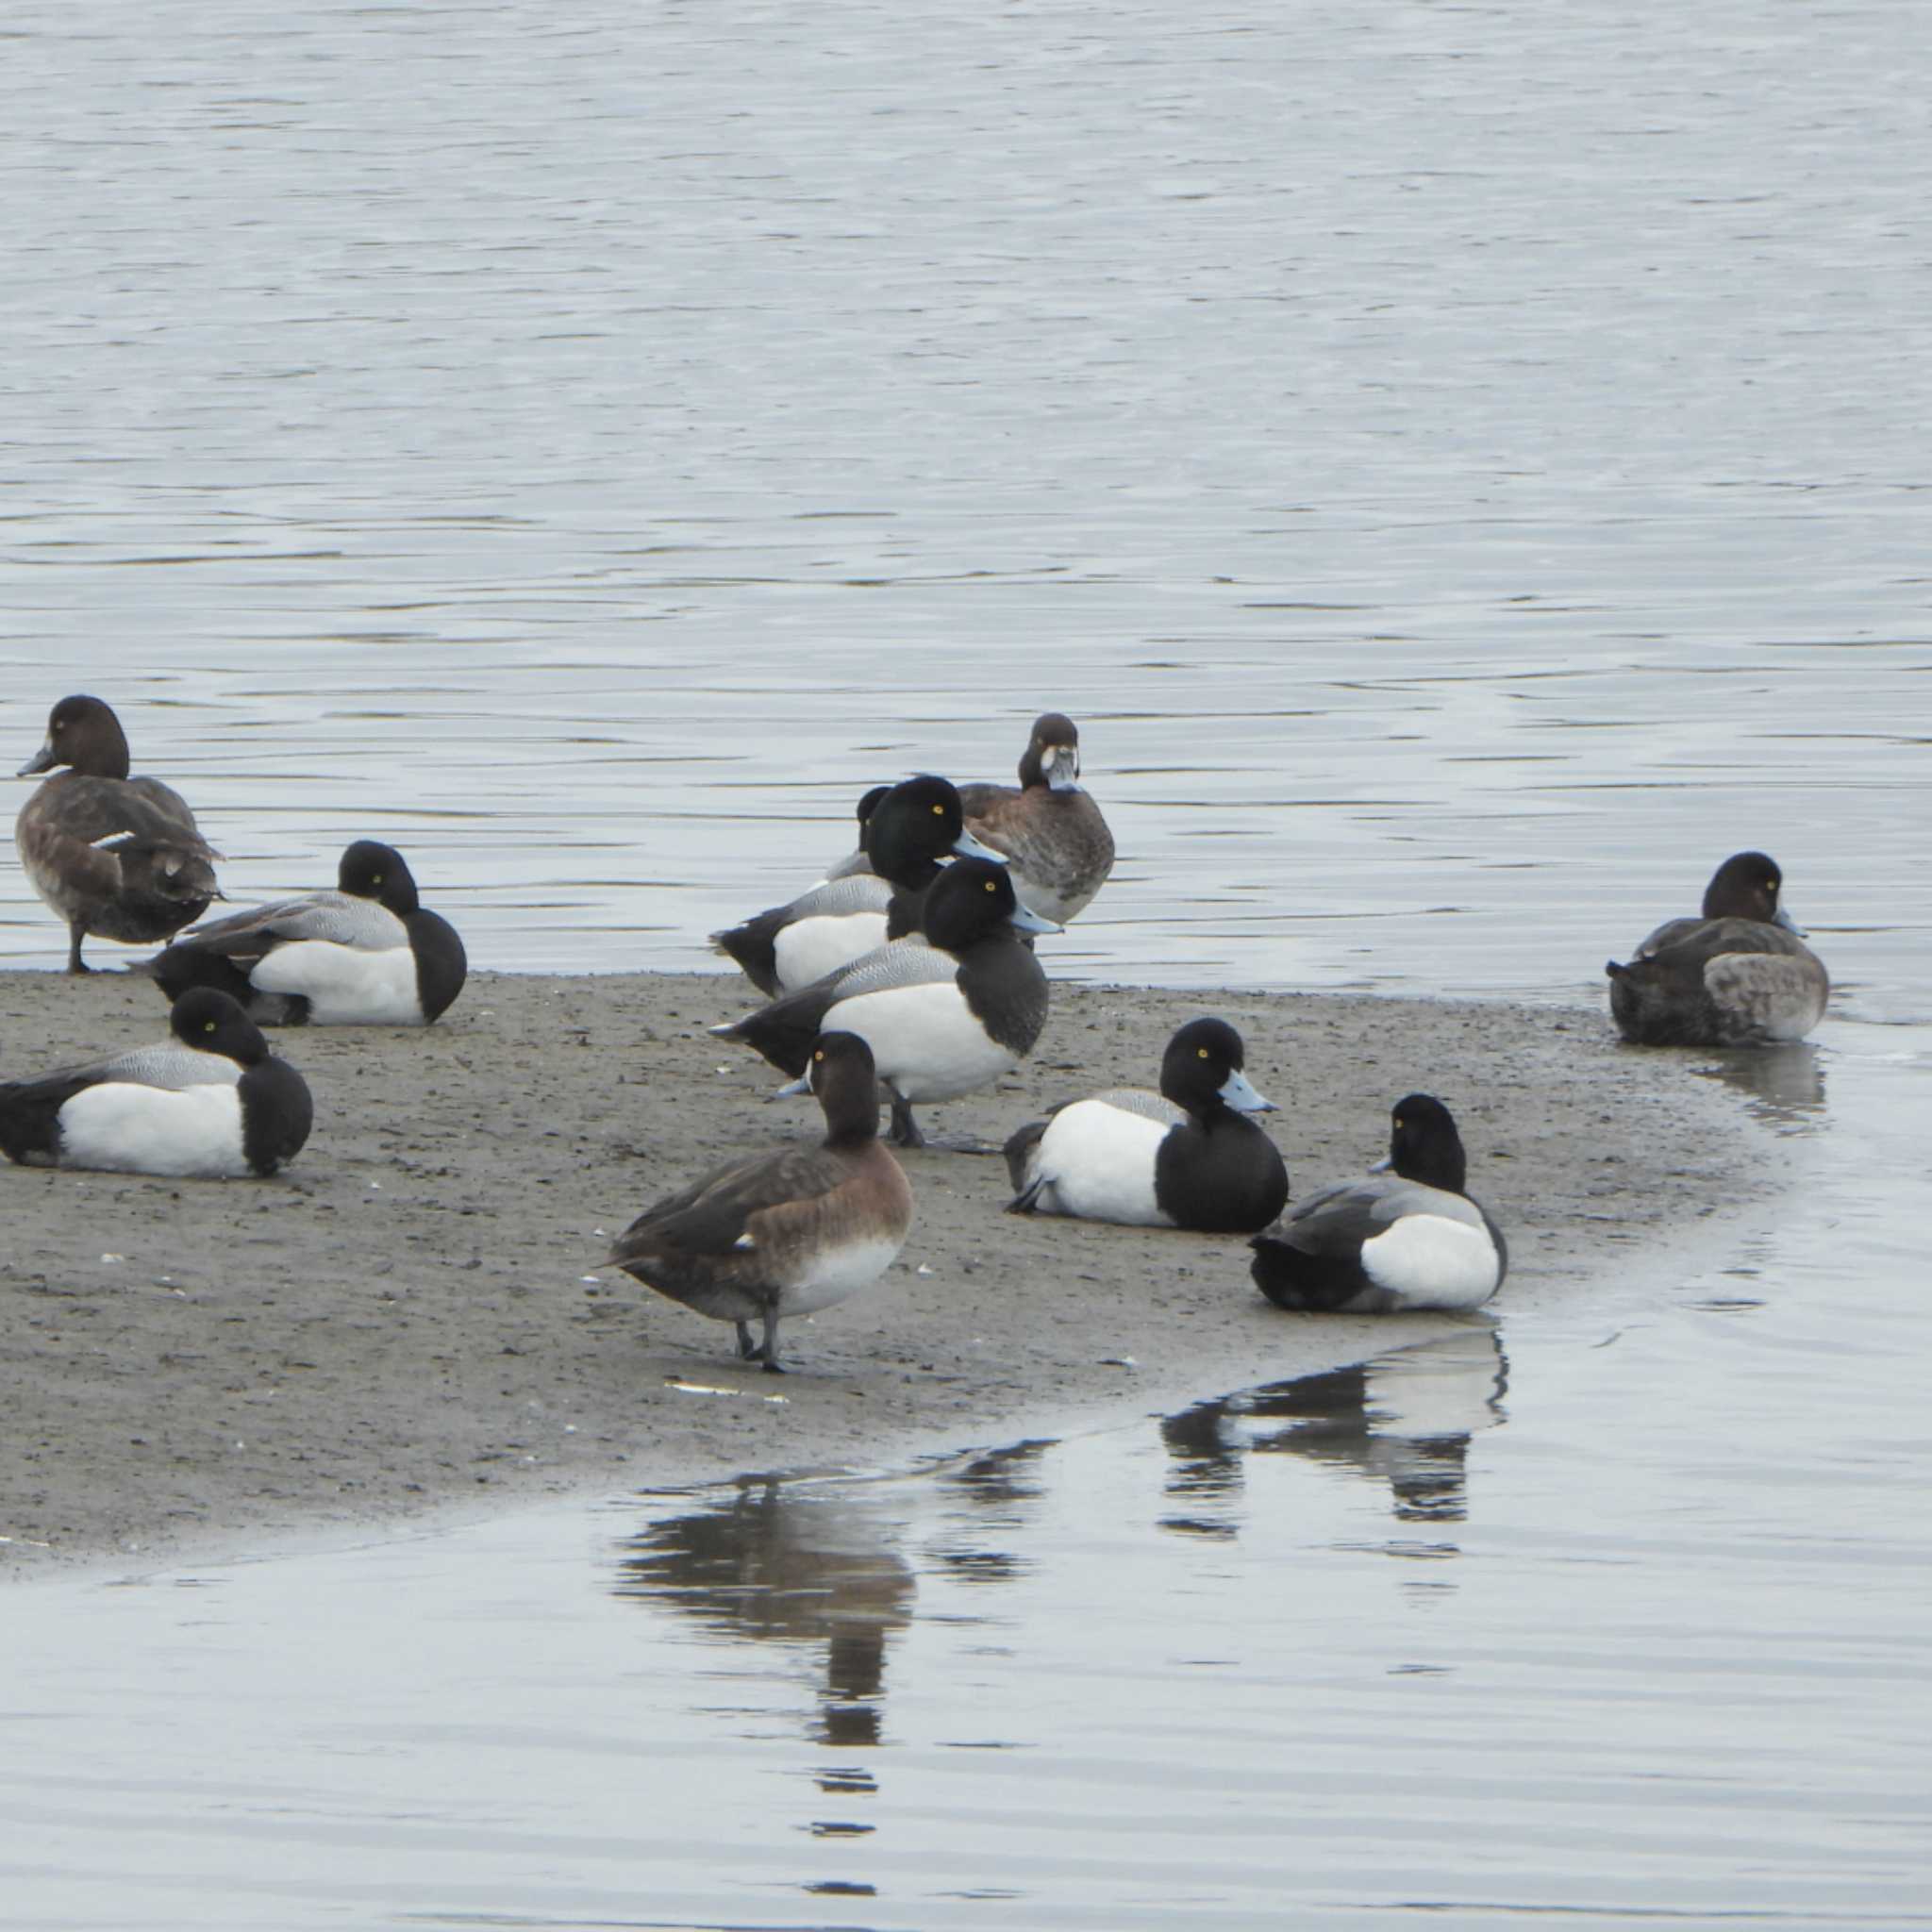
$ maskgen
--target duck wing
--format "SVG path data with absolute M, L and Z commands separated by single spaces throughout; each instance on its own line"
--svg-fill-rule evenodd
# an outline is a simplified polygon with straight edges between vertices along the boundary
M 408 932 L 402 921 L 375 900 L 328 890 L 273 903 L 196 925 L 179 942 L 234 958 L 260 958 L 276 945 L 300 941 L 324 941 L 360 951 L 389 951 L 408 944 Z
M 665 1253 L 724 1257 L 745 1244 L 750 1217 L 775 1205 L 816 1198 L 829 1192 L 848 1177 L 846 1168 L 822 1147 L 779 1149 L 726 1162 L 644 1210 L 614 1243 L 610 1259 L 618 1265 Z

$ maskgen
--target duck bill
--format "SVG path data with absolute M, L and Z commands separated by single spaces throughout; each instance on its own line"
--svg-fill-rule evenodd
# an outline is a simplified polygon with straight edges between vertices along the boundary
M 16 776 L 37 775 L 54 769 L 58 759 L 51 740 L 44 743 L 37 755 L 18 770 Z
M 1079 774 L 1079 755 L 1076 747 L 1063 745 L 1055 747 L 1045 772 L 1049 788 L 1054 791 L 1070 791 L 1077 788 Z
M 1394 1171 L 1394 1159 L 1392 1155 L 1372 1164 L 1366 1172 L 1374 1174 L 1391 1173 Z
M 1774 915 L 1774 924 L 1795 936 L 1803 937 L 1806 932 L 1784 908 L 1780 907 Z
M 1230 1108 L 1239 1112 L 1277 1111 L 1279 1108 L 1260 1094 L 1239 1069 L 1231 1073 L 1219 1091 L 1220 1098 Z
M 963 829 L 950 849 L 958 857 L 977 858 L 1002 864 L 1008 864 L 1008 855 L 983 842 L 969 830 Z
M 773 1091 L 772 1098 L 809 1095 L 812 1091 L 809 1074 L 807 1074 Z
M 1010 923 L 1016 930 L 1026 933 L 1050 935 L 1064 932 L 1064 926 L 1045 919 L 1023 904 L 1017 904 L 1010 917 Z

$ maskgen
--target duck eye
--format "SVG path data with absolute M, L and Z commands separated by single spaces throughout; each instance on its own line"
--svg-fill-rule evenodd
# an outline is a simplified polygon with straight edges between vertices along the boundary
M 1197 1050 L 1197 1057 L 1205 1060 L 1209 1058 L 1208 1049 L 1201 1048 Z
M 204 1023 L 203 1030 L 207 1033 L 211 1033 L 218 1029 L 214 1021 L 210 1020 Z
M 944 808 L 942 804 L 935 803 L 931 808 L 933 815 L 938 816 L 944 816 Z

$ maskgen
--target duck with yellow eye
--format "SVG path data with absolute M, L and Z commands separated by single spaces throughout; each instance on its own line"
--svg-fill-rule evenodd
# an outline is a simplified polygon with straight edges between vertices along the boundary
M 912 1192 L 900 1164 L 876 1139 L 879 1103 L 873 1054 L 863 1040 L 849 1032 L 829 1032 L 813 1041 L 799 1086 L 816 1095 L 825 1121 L 825 1137 L 816 1148 L 788 1147 L 726 1162 L 644 1211 L 615 1243 L 609 1259 L 650 1288 L 712 1319 L 736 1324 L 741 1357 L 779 1374 L 778 1322 L 833 1306 L 871 1284 L 896 1258 L 910 1226 Z
M 1507 1272 L 1507 1243 L 1492 1218 L 1465 1191 L 1467 1158 L 1453 1114 L 1438 1098 L 1411 1092 L 1392 1108 L 1390 1156 L 1363 1177 L 1331 1186 L 1308 1197 L 1253 1241 L 1252 1278 L 1267 1298 L 1287 1310 L 1359 1313 L 1473 1309 L 1491 1299 Z
M 918 1102 L 948 1100 L 988 1086 L 1031 1051 L 1045 1023 L 1048 982 L 1020 933 L 1059 930 L 1019 905 L 1005 864 L 962 858 L 944 868 L 927 893 L 922 935 L 891 941 L 798 992 L 785 996 L 737 1022 L 709 1029 L 720 1037 L 744 1041 L 794 1079 L 804 1073 L 813 1042 L 822 1031 L 849 1030 L 867 1041 L 892 1108 L 891 1139 L 906 1147 L 925 1144 L 911 1109 Z
M 1173 1226 L 1205 1232 L 1253 1233 L 1278 1216 L 1289 1193 L 1288 1174 L 1281 1154 L 1251 1116 L 1276 1108 L 1249 1083 L 1244 1071 L 1244 1047 L 1237 1029 L 1221 1019 L 1203 1017 L 1177 1029 L 1163 1055 L 1158 1092 L 1124 1087 L 1062 1105 L 1044 1119 L 1026 1124 L 1008 1141 L 1005 1153 L 1015 1193 L 1008 1211 L 1064 1215 L 1134 1225 Z
M 926 893 L 947 856 L 1000 858 L 965 830 L 958 791 L 945 778 L 922 774 L 890 789 L 875 803 L 865 822 L 865 865 L 842 876 L 828 878 L 787 905 L 770 909 L 741 924 L 711 935 L 713 943 L 739 963 L 759 991 L 773 997 L 797 991 L 889 941 L 919 931 Z
M 176 1001 L 170 1012 L 171 1039 L 31 1079 L 0 1085 L 0 1147 L 16 1163 L 195 1178 L 267 1176 L 287 1163 L 305 1144 L 312 1121 L 312 1099 L 300 1073 L 271 1053 L 260 1031 L 229 996 L 209 989 L 194 989 Z
M 1611 1015 L 1624 1040 L 1633 1044 L 1743 1046 L 1799 1041 L 1822 1019 L 1829 993 L 1827 972 L 1780 903 L 1783 881 L 1779 866 L 1763 852 L 1748 851 L 1732 856 L 1718 868 L 1706 891 L 1699 917 L 1670 920 L 1648 935 L 1627 963 L 1607 962 Z
M 172 999 L 194 986 L 213 987 L 233 998 L 260 1024 L 415 1025 L 432 1023 L 454 1002 L 467 976 L 466 953 L 449 922 L 421 906 L 416 883 L 400 852 L 380 841 L 358 840 L 345 849 L 339 863 L 338 887 L 275 902 L 198 926 L 158 956 L 146 969 Z

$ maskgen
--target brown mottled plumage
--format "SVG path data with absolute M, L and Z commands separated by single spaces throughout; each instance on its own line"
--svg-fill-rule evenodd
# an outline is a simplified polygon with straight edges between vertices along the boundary
M 1759 851 L 1736 854 L 1719 868 L 1706 891 L 1700 917 L 1670 920 L 1647 936 L 1628 963 L 1607 962 L 1611 1014 L 1624 1041 L 1638 1044 L 1740 1046 L 1800 1040 L 1822 1018 L 1830 991 L 1827 972 L 1780 909 L 1781 874 L 1774 861 Z
M 1020 788 L 977 783 L 959 788 L 968 830 L 1008 858 L 1022 904 L 1057 924 L 1065 924 L 1090 903 L 1113 869 L 1115 841 L 1092 796 L 1079 788 L 1078 730 L 1065 715 L 1050 711 L 1037 720 L 1019 767 Z
M 827 1124 L 824 1140 L 818 1147 L 780 1149 L 727 1162 L 645 1210 L 613 1245 L 610 1260 L 658 1291 L 712 1319 L 736 1323 L 741 1356 L 781 1373 L 777 1343 L 779 1319 L 828 1307 L 871 1283 L 895 1257 L 910 1226 L 913 1196 L 902 1168 L 877 1139 L 878 1091 L 872 1051 L 858 1035 L 833 1031 L 815 1041 L 805 1077 L 819 1099 Z M 762 1343 L 752 1341 L 751 1322 L 762 1324 Z
M 200 917 L 218 891 L 212 864 L 218 856 L 201 837 L 190 808 L 172 789 L 151 777 L 130 778 L 127 741 L 112 709 L 97 697 L 75 695 L 59 700 L 50 714 L 46 742 L 17 775 L 32 775 L 69 767 L 42 783 L 18 816 L 15 838 L 25 871 L 40 896 L 70 927 L 69 973 L 87 974 L 80 948 L 88 933 L 134 944 L 161 941 Z

